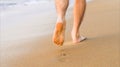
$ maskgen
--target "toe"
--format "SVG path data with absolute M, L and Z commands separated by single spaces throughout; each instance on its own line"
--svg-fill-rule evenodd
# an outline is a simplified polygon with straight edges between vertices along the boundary
M 81 42 L 87 39 L 86 37 L 82 36 L 80 36 L 80 42 Z

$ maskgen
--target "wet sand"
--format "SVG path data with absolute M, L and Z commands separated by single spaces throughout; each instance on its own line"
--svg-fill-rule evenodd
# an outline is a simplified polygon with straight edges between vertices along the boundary
M 20 36 L 14 34 L 13 40 L 10 40 L 11 37 L 10 36 L 8 40 L 5 40 L 1 41 L 1 45 L 0 49 L 1 53 L 0 61 L 1 61 L 0 67 L 120 67 L 120 41 L 119 43 L 120 37 L 120 13 L 119 0 L 109 1 L 111 0 L 105 0 L 107 1 L 101 0 L 95 0 L 95 1 L 88 3 L 87 6 L 85 17 L 83 21 L 83 23 L 81 27 L 81 34 L 87 37 L 88 38 L 87 40 L 77 44 L 73 44 L 71 40 L 70 32 L 71 32 L 73 17 L 69 15 L 72 15 L 72 8 L 69 9 L 66 18 L 67 16 L 67 25 L 65 41 L 64 45 L 61 47 L 59 47 L 53 44 L 51 39 L 52 37 L 52 33 L 47 34 L 40 36 L 39 33 L 49 30 L 48 32 L 54 31 L 53 30 L 55 24 L 55 20 L 56 16 L 52 16 L 54 13 L 54 12 L 50 14 L 49 13 L 45 14 L 48 15 L 47 20 L 45 20 L 49 22 L 49 24 L 42 24 L 46 26 L 40 26 L 41 24 L 36 21 L 40 21 L 39 20 L 39 15 L 35 15 L 37 16 L 33 19 L 31 20 L 36 20 L 35 24 L 34 22 L 30 22 L 29 26 L 24 29 L 24 27 L 19 29 L 22 34 Z M 25 34 L 26 35 L 31 32 L 35 32 L 38 33 L 33 35 L 35 36 L 30 37 L 28 36 L 22 39 L 17 39 L 14 37 L 18 36 L 18 38 L 19 38 Z M 17 34 L 18 31 L 16 30 L 18 26 L 16 26 L 16 29 L 12 28 L 10 28 L 14 30 L 9 30 L 16 33 Z M 29 24 L 29 21 L 24 21 L 20 24 L 22 25 L 23 23 L 26 27 L 27 24 L 24 24 L 24 22 L 28 22 Z M 53 19 L 49 18 L 51 17 L 51 15 Z M 45 16 L 43 20 L 46 19 Z M 30 18 L 28 19 L 31 19 L 31 15 Z M 30 31 L 26 31 L 28 30 L 30 30 Z M 45 30 L 40 30 L 43 29 Z M 37 31 L 36 29 L 37 27 Z

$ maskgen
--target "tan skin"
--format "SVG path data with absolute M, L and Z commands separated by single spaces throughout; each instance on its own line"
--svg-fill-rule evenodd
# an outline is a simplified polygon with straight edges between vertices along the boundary
M 66 23 L 65 19 L 66 11 L 68 7 L 69 3 L 69 0 L 55 0 L 56 9 L 58 17 L 58 20 L 57 18 L 55 29 L 53 35 L 53 41 L 56 45 L 60 45 L 61 46 L 63 44 L 64 40 L 65 29 Z M 74 15 L 73 28 L 72 29 L 71 36 L 74 44 L 75 43 L 79 43 L 82 39 L 80 40 L 81 37 L 80 36 L 79 30 L 80 26 L 81 25 L 85 10 L 86 6 L 86 0 L 75 0 L 73 13 Z M 85 37 L 83 37 L 83 40 L 85 40 Z

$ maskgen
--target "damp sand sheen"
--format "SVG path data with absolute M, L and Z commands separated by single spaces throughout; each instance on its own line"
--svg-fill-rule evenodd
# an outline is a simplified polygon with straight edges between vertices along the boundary
M 55 46 L 52 42 L 52 33 L 54 29 L 56 18 L 56 14 L 53 12 L 48 11 L 47 10 L 45 14 L 39 14 L 38 12 L 34 11 L 36 9 L 39 11 L 38 7 L 34 8 L 34 10 L 30 11 L 32 15 L 22 17 L 24 16 L 22 15 L 27 15 L 28 13 L 21 14 L 19 17 L 14 17 L 14 19 L 7 19 L 6 21 L 4 15 L 1 19 L 2 22 L 7 22 L 7 20 L 11 20 L 12 21 L 8 21 L 14 24 L 10 28 L 6 28 L 10 26 L 6 24 L 1 23 L 5 26 L 1 28 L 1 41 L 0 52 L 1 50 L 0 57 L 0 67 L 120 67 L 120 41 L 119 43 L 120 37 L 120 13 L 119 0 L 95 0 L 87 4 L 87 7 L 84 20 L 83 21 L 81 28 L 81 34 L 87 37 L 88 39 L 82 42 L 77 44 L 73 44 L 72 41 L 70 34 L 72 26 L 73 16 L 71 16 L 72 14 L 72 10 L 73 8 L 68 9 L 67 16 L 66 15 L 67 20 L 66 24 L 65 41 L 62 47 Z M 22 22 L 20 23 L 14 27 L 15 22 Z M 8 13 L 10 15 L 8 17 L 12 18 L 13 16 Z M 19 12 L 16 9 L 15 13 Z M 42 21 L 43 23 L 38 23 Z M 30 8 L 32 7 L 28 7 L 26 8 Z M 27 9 L 25 10 L 29 10 L 31 9 Z M 34 33 L 36 34 L 31 34 Z

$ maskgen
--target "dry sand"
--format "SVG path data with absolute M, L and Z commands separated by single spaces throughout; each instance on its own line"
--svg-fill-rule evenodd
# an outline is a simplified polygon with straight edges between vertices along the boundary
M 66 42 L 65 40 L 64 46 L 60 47 L 54 46 L 51 40 L 52 36 L 52 34 L 48 34 L 43 36 L 37 36 L 35 37 L 18 40 L 14 40 L 3 42 L 2 41 L 0 52 L 1 50 L 1 62 L 0 67 L 120 67 L 120 41 L 119 43 L 120 37 L 120 13 L 120 6 L 119 8 L 120 1 L 118 0 L 94 0 L 94 1 L 87 4 L 87 8 L 85 16 L 81 29 L 81 34 L 89 38 L 85 41 L 78 44 L 72 44 L 71 40 L 70 33 L 72 26 L 73 17 L 71 16 L 72 8 L 68 10 L 67 19 Z M 49 26 L 45 29 L 49 29 L 52 25 L 52 27 L 55 25 L 53 24 L 49 25 L 46 26 Z M 46 20 L 49 22 L 54 22 L 54 20 Z M 50 16 L 54 13 L 50 14 L 47 16 Z M 51 27 L 52 31 L 53 31 L 53 27 L 52 29 Z M 39 18 L 36 19 L 39 20 Z M 33 24 L 35 23 L 30 23 Z

